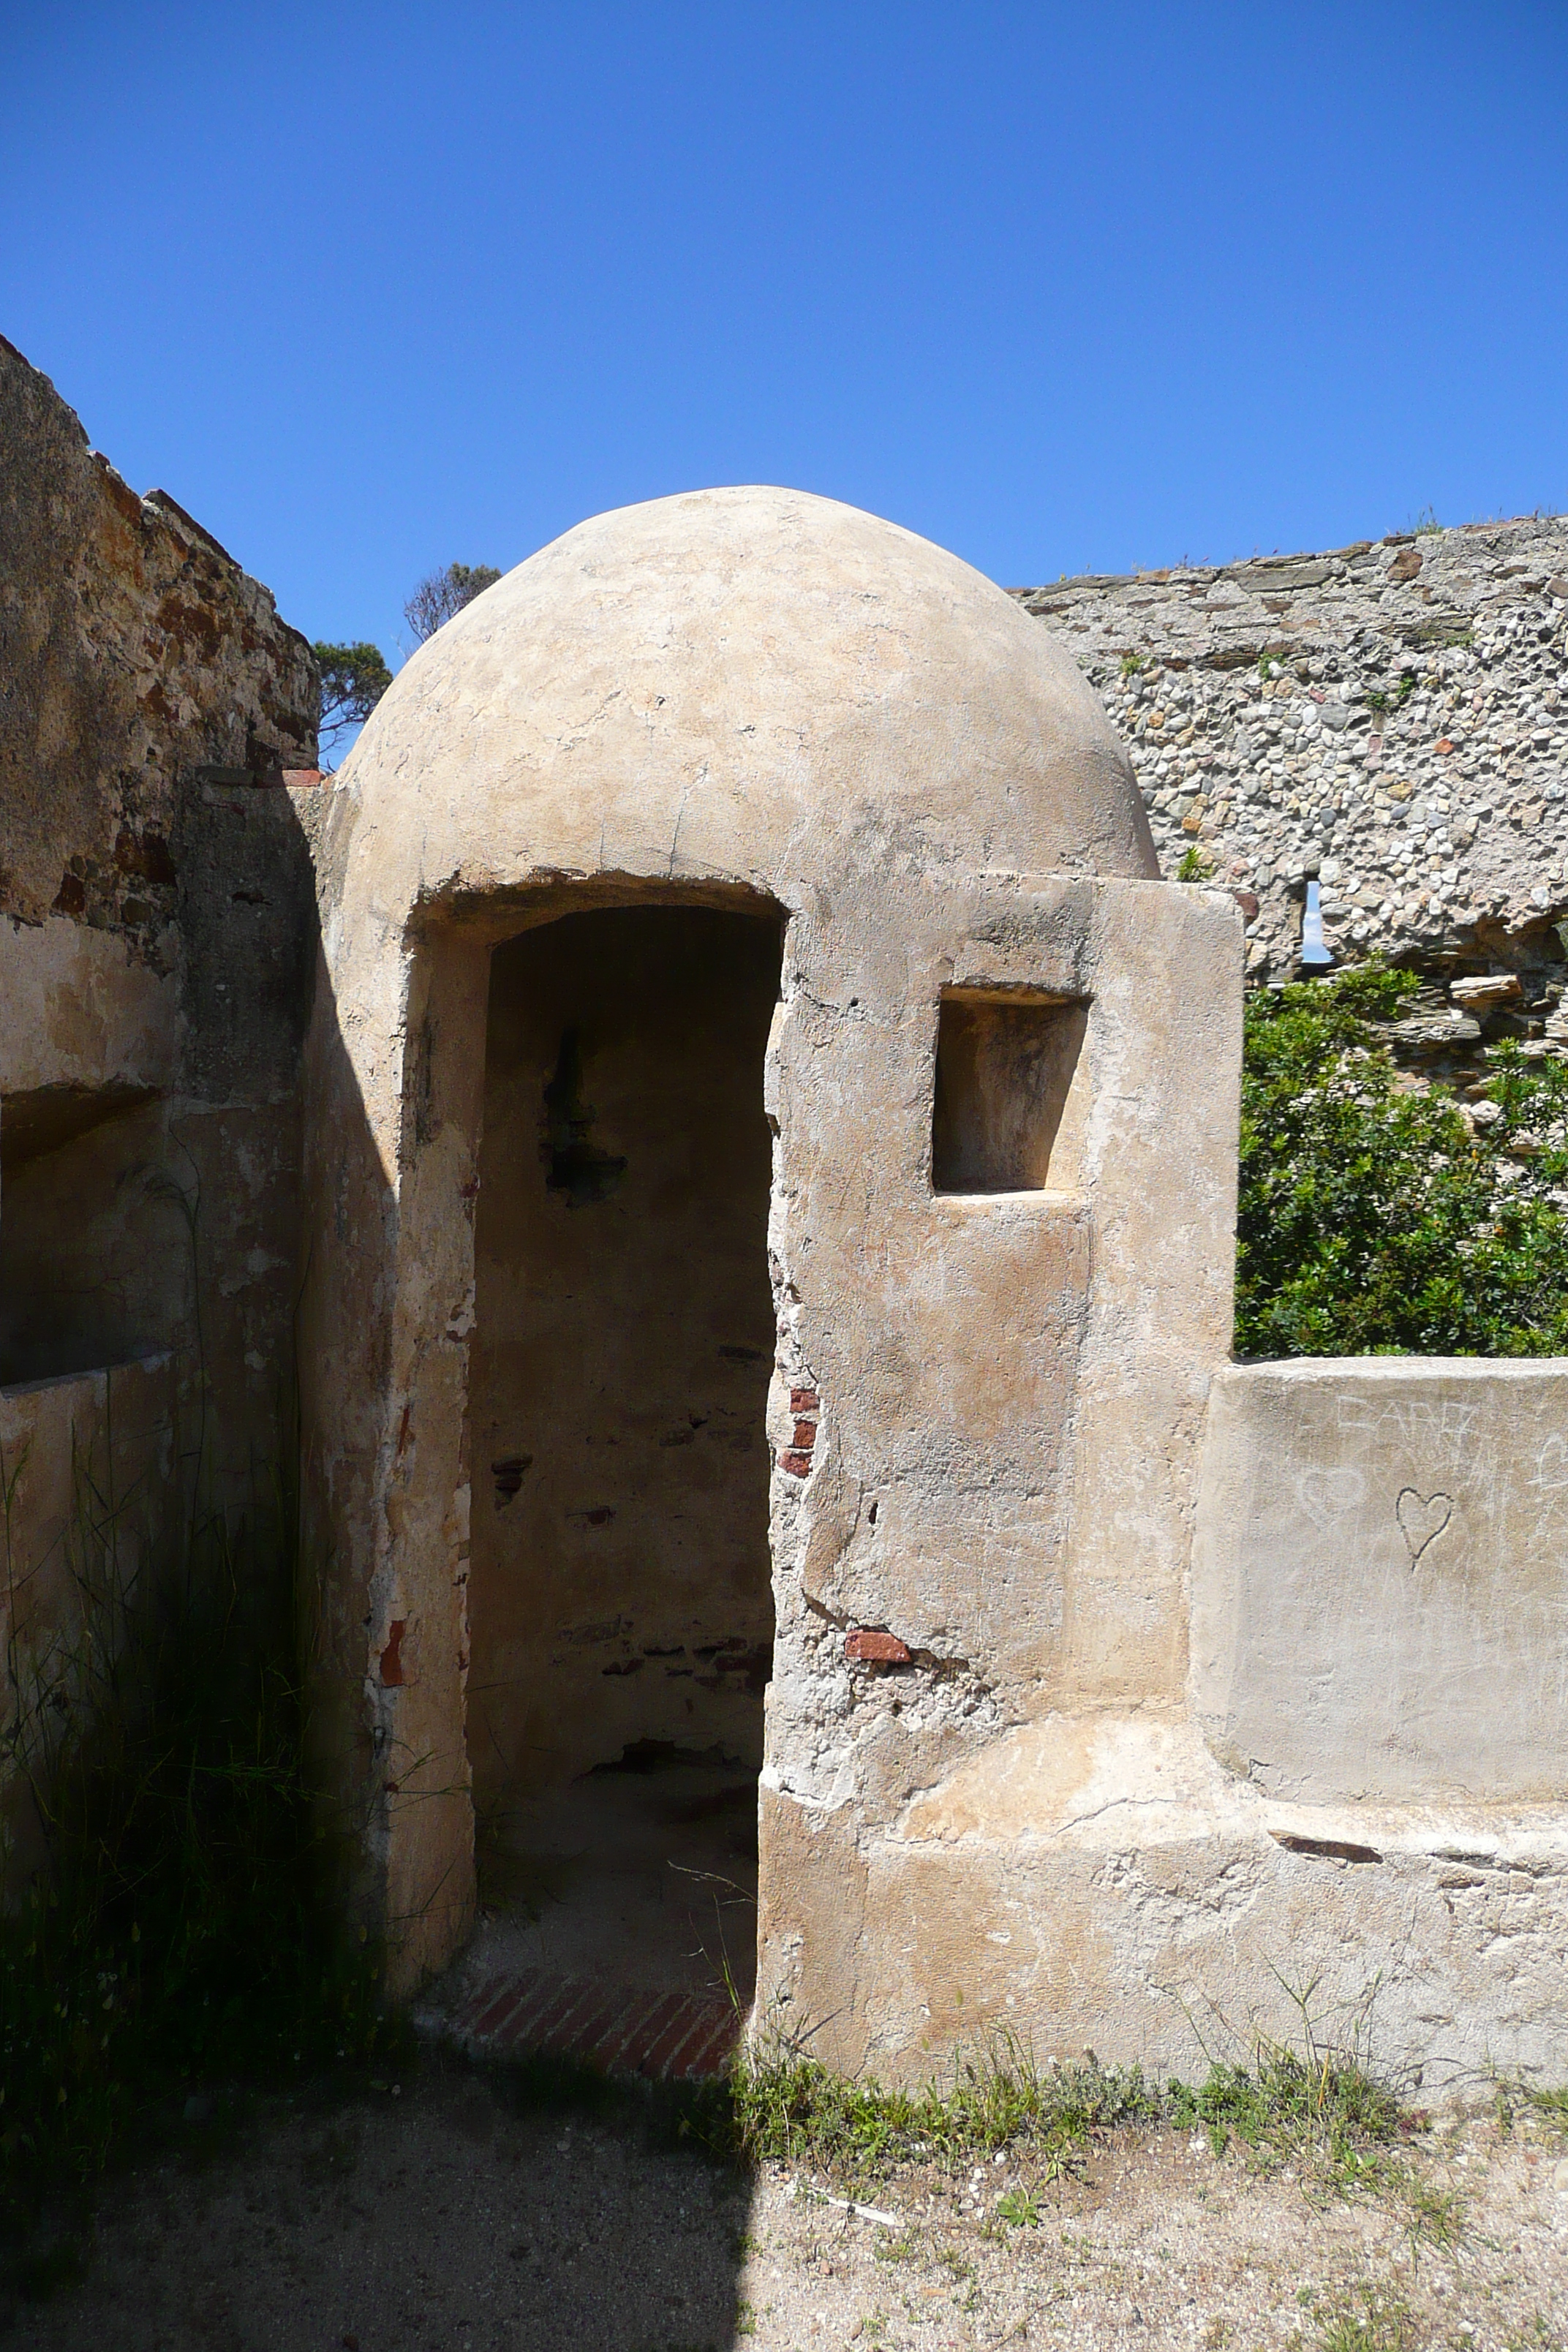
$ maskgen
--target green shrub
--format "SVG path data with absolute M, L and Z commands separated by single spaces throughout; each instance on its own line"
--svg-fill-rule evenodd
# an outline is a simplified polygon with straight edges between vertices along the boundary
M 1247 1003 L 1240 1160 L 1236 1348 L 1246 1358 L 1405 1352 L 1519 1357 L 1568 1352 L 1568 1066 L 1526 1063 L 1513 1045 L 1491 1048 L 1488 1094 L 1503 1117 L 1473 1136 L 1456 1101 L 1444 1091 L 1403 1092 L 1374 1022 L 1397 1017 L 1419 982 L 1410 974 L 1372 965 L 1327 980 L 1255 992 Z

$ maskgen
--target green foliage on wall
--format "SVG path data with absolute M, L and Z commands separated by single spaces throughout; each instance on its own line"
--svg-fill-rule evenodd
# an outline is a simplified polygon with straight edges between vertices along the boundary
M 1490 1048 L 1487 1097 L 1498 1108 L 1475 1132 L 1450 1094 L 1405 1091 L 1375 1024 L 1396 1017 L 1420 983 L 1414 975 L 1372 965 L 1327 980 L 1255 992 L 1247 1004 L 1241 1141 L 1236 1352 L 1246 1359 L 1403 1352 L 1515 1357 L 1568 1353 L 1568 1065 L 1526 1061 L 1512 1045 Z

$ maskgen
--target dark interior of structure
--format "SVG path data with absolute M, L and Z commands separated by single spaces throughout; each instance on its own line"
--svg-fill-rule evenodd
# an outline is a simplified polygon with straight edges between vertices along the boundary
M 765 1252 L 772 1146 L 763 1105 L 763 1060 L 779 980 L 782 933 L 773 915 L 647 904 L 567 916 L 528 931 L 494 953 L 489 1000 L 470 1401 L 473 1526 L 468 1719 L 486 1934 L 513 1940 L 515 1959 L 650 1983 L 751 1981 L 754 1952 L 756 1786 L 773 1633 L 764 1411 L 775 1339 Z
M 6 1097 L 0 1106 L 0 1387 L 53 1379 L 115 1364 L 166 1344 L 187 1304 L 192 1240 L 177 1198 L 152 1175 L 163 1159 L 163 1106 L 148 1088 L 57 1086 Z

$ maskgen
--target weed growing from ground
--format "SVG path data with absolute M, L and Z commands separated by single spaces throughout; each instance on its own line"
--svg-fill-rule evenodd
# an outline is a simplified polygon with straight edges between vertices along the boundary
M 1214 2062 L 1202 2084 L 1152 2083 L 1137 2069 L 1106 2069 L 1091 2057 L 1074 2067 L 1038 2066 L 1009 2038 L 915 2090 L 889 2090 L 868 2078 L 848 2079 L 784 2044 L 753 2046 L 738 2056 L 728 2083 L 730 2148 L 744 2163 L 775 2162 L 837 2179 L 853 2193 L 907 2167 L 931 2166 L 955 2179 L 963 2168 L 1005 2153 L 1025 2175 L 1010 2180 L 985 2221 L 990 2233 L 1036 2227 L 1041 2217 L 1039 2189 L 1071 2168 L 1091 2134 L 1129 2126 L 1201 2129 L 1217 2157 L 1233 2150 L 1261 2167 L 1292 2166 L 1309 2196 L 1368 2196 L 1393 2202 L 1406 2214 L 1412 2240 L 1447 2243 L 1458 2228 L 1455 2201 L 1428 2189 L 1400 2152 L 1417 2119 L 1405 2113 L 1394 2091 L 1368 2073 L 1356 2050 L 1326 2050 L 1303 2009 L 1303 2051 L 1260 2042 L 1251 2067 Z
M 882 2178 L 899 2166 L 928 2162 L 951 2172 L 966 2161 L 1006 2149 L 1027 2151 L 1033 2159 L 1065 2155 L 1079 2145 L 1090 2128 L 1158 2118 L 1163 2102 L 1138 2070 L 1106 2070 L 1092 2063 L 1071 2068 L 1039 2068 L 1014 2042 L 1001 2041 L 977 2059 L 957 2063 L 951 2077 L 908 2092 L 887 2089 L 869 2078 L 847 2078 L 782 2045 L 755 2047 L 737 2063 L 730 2084 L 737 2149 L 751 2160 L 798 2163 L 854 2183 Z
M 1403 2113 L 1395 2095 L 1371 2079 L 1353 2060 L 1333 2054 L 1300 2054 L 1285 2047 L 1268 2045 L 1260 2049 L 1254 2070 L 1215 2063 L 1205 2084 L 1194 2089 L 1173 2084 L 1168 2095 L 1172 2121 L 1182 2126 L 1202 2126 L 1215 2155 L 1223 2154 L 1234 2137 L 1260 2157 L 1314 2160 L 1341 2188 L 1355 2188 L 1381 2161 L 1378 2152 L 1396 2140 Z
M 1337 2296 L 1319 2312 L 1318 2352 L 1405 2352 L 1416 2342 L 1415 2320 L 1407 2304 L 1392 2288 L 1381 2289 L 1368 2284 L 1356 2294 Z

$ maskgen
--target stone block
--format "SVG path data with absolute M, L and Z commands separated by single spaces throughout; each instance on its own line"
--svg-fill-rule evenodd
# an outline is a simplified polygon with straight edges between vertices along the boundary
M 1568 1364 L 1390 1358 L 1304 1360 L 1225 1370 L 1213 1388 L 1193 1554 L 1192 1689 L 1194 1711 L 1215 1756 L 1269 1794 L 1315 1802 L 1468 1801 L 1527 1806 L 1568 1800 L 1568 1713 L 1562 1635 L 1568 1523 Z

